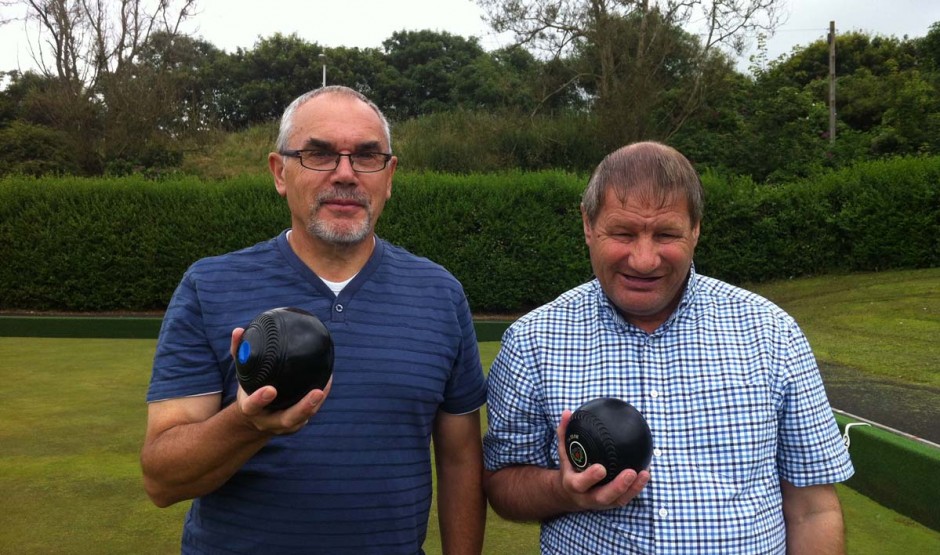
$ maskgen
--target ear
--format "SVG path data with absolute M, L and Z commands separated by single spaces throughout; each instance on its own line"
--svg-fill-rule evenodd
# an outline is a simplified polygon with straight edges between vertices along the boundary
M 691 238 L 691 245 L 693 249 L 697 246 L 697 244 L 700 234 L 700 230 L 701 224 L 699 223 L 692 229 Z
M 583 230 L 586 244 L 590 245 L 590 239 L 592 235 L 592 226 L 589 218 L 585 211 L 584 205 L 582 203 L 580 206 L 580 210 L 582 217 Z
M 393 177 L 397 168 L 398 158 L 394 156 L 389 159 L 388 166 L 389 173 L 388 174 L 388 179 L 386 187 L 386 200 L 388 200 L 391 196 L 393 180 Z
M 281 197 L 285 197 L 287 193 L 287 184 L 285 175 L 286 167 L 283 156 L 275 152 L 271 152 L 268 156 L 268 161 L 269 169 L 274 178 L 276 190 Z

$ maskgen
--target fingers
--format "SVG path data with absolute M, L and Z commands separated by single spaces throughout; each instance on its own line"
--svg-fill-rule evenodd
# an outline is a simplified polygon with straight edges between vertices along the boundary
M 645 470 L 638 473 L 631 469 L 626 469 L 607 485 L 597 488 L 596 497 L 597 502 L 606 507 L 619 507 L 624 506 L 634 499 L 639 494 L 649 481 L 650 477 L 649 472 Z
M 237 403 L 240 411 L 247 420 L 258 430 L 277 435 L 294 433 L 303 428 L 320 409 L 332 388 L 332 377 L 326 385 L 323 390 L 316 389 L 309 392 L 299 401 L 292 406 L 282 410 L 272 411 L 265 409 L 277 396 L 276 388 L 272 386 L 265 386 L 261 387 L 249 395 L 239 386 Z
M 647 469 L 637 473 L 631 470 L 626 470 L 620 474 L 614 482 L 622 479 L 624 483 L 629 485 L 627 491 L 616 499 L 614 504 L 618 506 L 624 506 L 636 497 L 648 483 L 651 477 Z

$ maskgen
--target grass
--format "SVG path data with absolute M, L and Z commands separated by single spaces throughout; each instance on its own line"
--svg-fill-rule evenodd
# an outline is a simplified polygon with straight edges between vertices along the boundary
M 278 131 L 278 124 L 257 125 L 243 131 L 211 135 L 203 138 L 201 143 L 188 151 L 184 158 L 181 170 L 187 174 L 194 174 L 206 179 L 222 179 L 245 175 L 268 174 L 267 156 L 273 150 Z
M 0 338 L 0 446 L 0 552 L 23 554 L 142 554 L 178 553 L 181 525 L 188 503 L 157 510 L 143 493 L 137 456 L 145 428 L 145 394 L 155 342 L 151 340 Z M 787 281 L 758 288 L 787 309 L 803 324 L 812 343 L 836 364 L 864 366 L 865 371 L 897 376 L 893 361 L 909 358 L 904 367 L 911 380 L 934 384 L 938 353 L 922 343 L 938 336 L 938 270 Z M 838 486 L 846 517 L 849 555 L 940 553 L 940 534 L 888 509 L 847 488 Z M 538 524 L 509 523 L 489 512 L 485 553 L 538 554 Z M 429 555 L 440 553 L 434 512 L 426 548 Z M 487 368 L 498 351 L 498 342 L 480 343 L 484 364 Z M 852 345 L 860 340 L 877 349 L 877 357 L 864 346 Z M 846 319 L 838 315 L 855 311 L 855 317 Z M 828 332 L 829 325 L 840 326 L 837 332 Z M 907 322 L 892 327 L 890 322 Z
M 820 277 L 776 282 L 748 287 L 784 307 L 801 325 L 820 361 L 851 367 L 872 375 L 938 387 L 940 383 L 940 349 L 936 346 L 940 334 L 940 268 Z

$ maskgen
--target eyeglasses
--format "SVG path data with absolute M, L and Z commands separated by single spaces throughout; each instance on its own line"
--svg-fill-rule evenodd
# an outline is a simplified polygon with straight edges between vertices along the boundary
M 388 162 L 392 157 L 390 153 L 369 152 L 342 154 L 324 150 L 300 149 L 302 150 L 284 150 L 279 152 L 282 156 L 297 157 L 303 167 L 316 171 L 334 171 L 338 166 L 342 157 L 347 157 L 353 170 L 359 173 L 373 173 L 381 171 L 386 168 Z

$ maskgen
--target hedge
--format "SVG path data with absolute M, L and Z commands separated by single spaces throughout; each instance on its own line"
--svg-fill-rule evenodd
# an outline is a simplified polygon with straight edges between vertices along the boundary
M 196 259 L 248 246 L 271 237 L 289 226 L 289 212 L 267 175 L 204 182 L 192 177 L 154 181 L 139 177 L 113 178 L 34 178 L 22 176 L 0 177 L 0 309 L 11 311 L 142 311 L 163 310 L 185 269 Z M 844 272 L 940 266 L 940 157 L 870 162 L 808 181 L 773 187 L 705 174 L 706 212 L 695 262 L 700 272 L 737 283 Z M 551 172 L 453 175 L 400 172 L 377 230 L 380 236 L 446 266 L 464 285 L 475 313 L 520 313 L 547 301 L 592 276 L 577 206 L 588 176 Z

